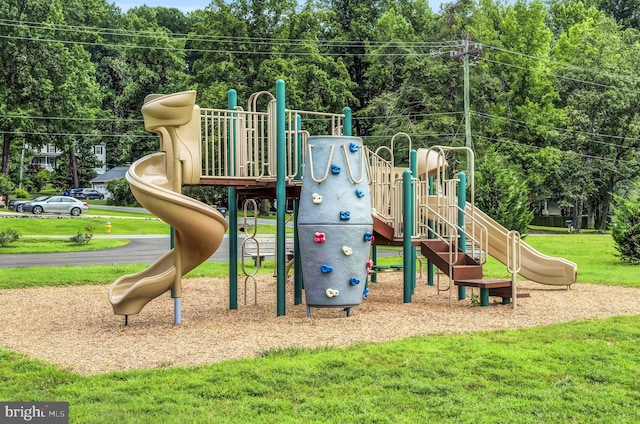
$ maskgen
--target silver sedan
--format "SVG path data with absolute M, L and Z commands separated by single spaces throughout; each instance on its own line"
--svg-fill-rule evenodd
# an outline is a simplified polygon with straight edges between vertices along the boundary
M 78 216 L 83 212 L 87 212 L 89 208 L 87 203 L 72 197 L 64 196 L 55 196 L 41 201 L 34 201 L 25 203 L 23 207 L 25 211 L 31 212 L 36 215 L 42 214 L 43 212 L 50 213 L 67 213 L 73 216 Z

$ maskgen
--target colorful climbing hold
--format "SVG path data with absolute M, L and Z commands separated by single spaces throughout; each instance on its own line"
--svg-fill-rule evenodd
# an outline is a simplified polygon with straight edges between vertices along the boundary
M 324 273 L 329 273 L 333 271 L 333 267 L 327 264 L 323 264 L 325 263 L 321 264 L 321 272 Z
M 364 191 L 363 190 L 358 188 L 355 192 L 357 197 L 359 198 L 363 198 L 365 195 Z
M 314 242 L 317 243 L 323 243 L 326 241 L 326 237 L 325 233 L 321 232 L 317 232 L 315 233 L 314 234 Z
M 349 150 L 353 153 L 357 152 L 359 148 L 358 144 L 354 143 L 356 142 L 351 142 L 349 146 Z
M 338 165 L 332 164 L 331 166 L 331 170 L 332 174 L 336 175 L 340 173 L 341 169 Z
M 322 197 L 320 194 L 316 193 L 312 193 L 312 202 L 315 204 L 321 204 L 322 202 Z
M 349 282 L 352 285 L 358 285 L 360 283 L 360 279 L 354 277 L 350 277 Z
M 340 211 L 340 220 L 346 221 L 350 220 L 350 212 L 348 211 Z
M 345 256 L 349 256 L 352 255 L 353 251 L 353 249 L 351 247 L 347 246 L 343 246 L 342 249 L 342 251 Z

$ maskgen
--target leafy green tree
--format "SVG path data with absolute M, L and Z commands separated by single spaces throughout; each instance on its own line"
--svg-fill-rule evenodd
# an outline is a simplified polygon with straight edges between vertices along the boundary
M 582 157 L 582 166 L 573 178 L 585 181 L 576 202 L 575 217 L 592 216 L 598 227 L 604 231 L 610 209 L 611 195 L 628 181 L 632 181 L 638 177 L 637 157 L 640 152 L 640 95 L 638 89 L 638 80 L 634 77 L 639 61 L 640 48 L 637 34 L 622 33 L 611 19 L 602 15 L 597 19 L 590 19 L 572 26 L 568 32 L 560 36 L 554 50 L 554 56 L 557 61 L 554 72 L 559 75 L 558 86 L 568 118 L 568 128 L 575 132 L 565 136 L 563 148 L 574 152 Z M 577 219 L 576 231 L 580 230 L 582 219 Z
M 108 200 L 108 204 L 119 206 L 129 206 L 138 207 L 140 206 L 133 194 L 128 183 L 125 178 L 121 178 L 108 181 L 105 188 L 113 195 Z
M 635 191 L 630 197 L 625 197 L 618 195 L 614 195 L 615 207 L 615 224 L 612 229 L 612 235 L 615 242 L 619 257 L 624 261 L 637 265 L 640 264 L 640 182 L 634 185 Z
M 475 205 L 509 230 L 515 230 L 524 236 L 527 232 L 528 226 L 533 218 L 533 211 L 531 210 L 526 181 L 509 167 L 508 163 L 501 158 L 499 154 L 490 149 L 478 162 L 478 170 L 475 181 Z

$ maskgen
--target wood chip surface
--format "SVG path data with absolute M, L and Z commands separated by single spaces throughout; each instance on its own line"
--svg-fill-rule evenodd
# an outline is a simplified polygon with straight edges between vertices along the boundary
M 501 299 L 491 297 L 489 307 L 474 306 L 470 295 L 480 291 L 467 288 L 467 300 L 457 301 L 455 287 L 450 303 L 448 292 L 438 292 L 436 287 L 419 282 L 411 303 L 403 303 L 402 273 L 379 274 L 378 283 L 370 283 L 370 296 L 347 317 L 341 308 L 313 308 L 311 320 L 306 315 L 306 305 L 293 305 L 293 282 L 287 282 L 286 316 L 276 317 L 276 279 L 268 275 L 258 279 L 258 305 L 253 305 L 253 285 L 249 284 L 247 296 L 248 304 L 244 304 L 244 280 L 238 283 L 238 310 L 229 310 L 228 280 L 219 277 L 183 280 L 182 325 L 173 325 L 173 300 L 166 294 L 152 301 L 137 315 L 129 317 L 129 326 L 124 326 L 124 317 L 114 315 L 107 298 L 108 286 L 89 286 L 0 290 L 0 309 L 2 316 L 0 344 L 5 347 L 57 365 L 72 372 L 88 375 L 118 371 L 208 364 L 233 359 L 251 357 L 275 348 L 341 346 L 365 342 L 380 342 L 430 334 L 450 334 L 484 330 L 511 329 L 611 316 L 640 314 L 640 289 L 574 283 L 570 289 L 519 281 L 520 290 L 530 293 L 531 297 L 518 299 L 516 309 L 498 303 Z M 447 284 L 446 278 L 441 278 L 441 285 Z

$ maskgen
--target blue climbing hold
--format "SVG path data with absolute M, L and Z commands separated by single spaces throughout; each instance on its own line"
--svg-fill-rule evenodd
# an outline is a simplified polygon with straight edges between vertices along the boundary
M 363 237 L 364 241 L 372 241 L 373 237 L 373 233 L 371 232 L 365 232 Z
M 363 295 L 365 298 L 368 297 L 369 293 L 369 289 L 367 286 L 363 291 Z
M 360 279 L 353 277 L 352 276 L 349 280 L 349 283 L 352 285 L 358 285 L 360 283 Z
M 340 173 L 341 169 L 338 165 L 332 164 L 331 166 L 331 170 L 332 174 L 336 175 Z
M 355 192 L 356 192 L 356 196 L 359 198 L 363 198 L 365 195 L 364 191 L 363 190 L 358 188 Z
M 351 142 L 349 146 L 349 150 L 354 153 L 358 151 L 359 147 L 355 142 Z
M 333 271 L 333 267 L 327 264 L 321 264 L 321 269 L 322 273 L 329 273 Z
M 340 211 L 340 220 L 342 220 L 346 221 L 350 220 L 350 212 L 348 211 Z

